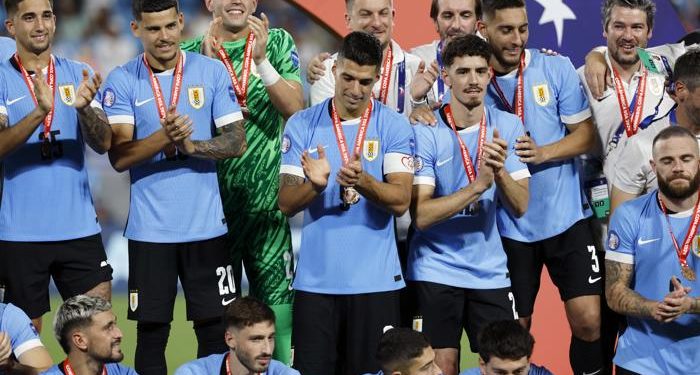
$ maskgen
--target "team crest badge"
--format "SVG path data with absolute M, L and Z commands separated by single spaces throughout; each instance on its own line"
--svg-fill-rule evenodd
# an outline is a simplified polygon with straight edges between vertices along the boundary
M 73 106 L 75 102 L 75 90 L 73 85 L 66 85 L 62 86 L 59 86 L 58 91 L 59 89 L 61 100 L 68 106 Z
M 138 307 L 138 291 L 130 291 L 129 296 L 129 307 L 132 312 L 135 312 Z
M 412 322 L 412 328 L 413 330 L 418 332 L 422 332 L 423 325 L 423 321 L 422 317 L 415 317 Z
M 700 235 L 697 235 L 694 240 L 691 249 L 692 247 L 692 251 L 695 256 L 700 257 Z
M 204 91 L 202 87 L 189 87 L 188 90 L 188 96 L 190 105 L 195 109 L 199 109 L 203 107 L 205 98 L 204 97 Z
M 414 166 L 415 172 L 418 172 L 422 170 L 424 166 L 424 165 L 423 161 L 421 157 L 417 155 L 415 155 L 414 158 Z
M 533 93 L 534 98 L 536 103 L 541 106 L 546 106 L 550 100 L 549 89 L 547 84 L 543 84 L 541 85 L 537 85 L 532 87 Z
M 367 140 L 364 142 L 363 149 L 363 155 L 366 160 L 371 162 L 372 161 L 376 159 L 379 153 L 379 141 L 377 140 Z

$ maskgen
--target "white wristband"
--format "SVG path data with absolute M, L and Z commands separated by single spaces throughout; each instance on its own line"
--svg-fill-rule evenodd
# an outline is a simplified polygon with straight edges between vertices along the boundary
M 260 63 L 256 65 L 259 74 L 262 81 L 265 86 L 270 86 L 276 83 L 281 77 L 274 67 L 271 64 L 267 58 Z

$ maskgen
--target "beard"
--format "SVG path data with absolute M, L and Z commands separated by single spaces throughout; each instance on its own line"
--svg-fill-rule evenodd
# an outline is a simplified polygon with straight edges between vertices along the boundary
M 683 200 L 688 198 L 697 193 L 700 186 L 700 173 L 696 172 L 694 176 L 689 179 L 682 177 L 677 177 L 671 180 L 664 179 L 657 175 L 658 185 L 659 191 L 663 193 L 667 197 L 671 199 Z M 671 182 L 677 179 L 682 179 L 690 183 L 686 186 L 675 186 L 671 185 Z

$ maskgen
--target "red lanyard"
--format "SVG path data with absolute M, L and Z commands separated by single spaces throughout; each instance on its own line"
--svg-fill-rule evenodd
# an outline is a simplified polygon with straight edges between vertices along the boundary
M 391 45 L 390 45 L 385 56 L 383 64 L 381 77 L 379 101 L 386 105 L 388 98 L 389 84 L 391 79 L 393 64 L 393 49 Z
M 75 375 L 75 373 L 71 365 L 70 364 L 69 359 L 65 359 L 63 363 L 63 367 L 66 373 L 66 375 Z M 107 375 L 107 372 L 106 367 L 104 364 L 102 367 L 102 375 Z
M 347 165 L 350 161 L 350 156 L 348 150 L 346 140 L 342 128 L 341 121 L 337 112 L 334 100 L 332 100 L 332 111 L 331 115 L 333 123 L 333 128 L 341 155 L 343 165 Z M 354 151 L 354 155 L 360 153 L 362 145 L 364 141 L 372 110 L 372 101 L 370 100 L 363 114 L 362 114 L 358 130 L 353 151 Z
M 621 113 L 627 136 L 631 137 L 636 134 L 642 119 L 643 108 L 645 99 L 648 70 L 644 69 L 637 87 L 637 98 L 634 110 L 631 114 L 630 109 L 622 81 L 617 70 L 613 67 L 613 73 L 616 92 Z
M 178 102 L 182 86 L 184 65 L 183 54 L 181 51 L 173 73 L 173 81 L 171 89 L 171 94 L 170 107 L 176 107 Z M 162 89 L 156 76 L 153 72 L 144 53 L 144 62 L 149 72 L 151 84 L 159 115 L 161 119 L 166 117 L 168 107 L 166 107 L 163 96 Z
M 497 81 L 496 76 L 492 69 L 492 77 L 491 82 L 497 93 L 502 103 L 506 110 L 517 115 L 525 125 L 524 114 L 524 81 L 523 74 L 525 66 L 525 52 L 521 53 L 517 76 L 517 85 L 515 95 L 514 103 L 512 106 L 505 97 L 505 96 Z
M 450 105 L 448 104 L 443 108 L 449 124 L 453 131 L 459 143 L 463 165 L 469 181 L 469 183 L 473 183 L 476 179 L 482 156 L 482 149 L 485 142 L 486 134 L 486 120 L 485 111 L 480 122 L 479 129 L 477 152 L 477 166 L 475 168 L 470 156 L 469 152 L 464 142 L 459 135 L 451 109 Z
M 250 32 L 246 40 L 241 73 L 241 80 L 238 79 L 231 60 L 224 48 L 220 47 L 217 53 L 220 59 L 224 64 L 230 76 L 234 90 L 240 106 L 245 108 L 247 101 L 247 90 L 252 64 L 252 53 L 255 39 L 254 34 Z
M 19 56 L 15 53 L 14 58 L 19 68 L 23 78 L 28 88 L 35 105 L 38 105 L 38 101 L 34 89 L 34 85 L 28 73 L 22 64 Z M 48 66 L 48 70 L 47 83 L 55 98 L 56 77 L 54 61 L 51 56 Z M 51 109 L 44 119 L 44 126 L 43 131 L 44 135 L 44 139 L 48 140 L 49 138 L 53 119 L 55 111 L 55 102 Z
M 667 209 L 659 194 L 657 192 L 657 198 L 658 200 L 667 222 L 669 233 L 673 242 L 684 276 L 690 280 L 695 280 L 695 275 L 688 265 L 687 261 L 687 257 L 689 253 L 700 222 L 700 192 L 698 198 L 698 199 L 695 205 L 691 223 L 688 231 L 683 241 L 682 248 L 678 243 L 673 232 L 667 212 Z

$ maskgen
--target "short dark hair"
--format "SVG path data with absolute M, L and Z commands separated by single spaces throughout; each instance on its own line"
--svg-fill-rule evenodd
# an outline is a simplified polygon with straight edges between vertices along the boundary
M 655 3 L 651 0 L 605 0 L 601 9 L 601 18 L 603 21 L 603 29 L 606 30 L 611 17 L 612 9 L 616 6 L 625 8 L 643 10 L 646 14 L 646 21 L 649 30 L 653 29 L 654 21 L 654 17 L 656 10 Z
M 227 306 L 224 312 L 224 324 L 227 329 L 231 327 L 238 329 L 252 326 L 259 323 L 268 322 L 274 324 L 275 320 L 275 315 L 272 309 L 260 300 L 250 296 L 237 298 Z
M 494 17 L 496 11 L 504 9 L 515 8 L 525 8 L 526 6 L 524 0 L 483 0 L 481 8 L 482 16 L 483 17 L 491 18 Z
M 4 0 L 3 2 L 7 15 L 12 15 L 17 12 L 19 5 L 23 0 Z M 49 4 L 53 9 L 53 0 L 49 0 Z
M 430 10 L 430 18 L 434 21 L 436 21 L 440 11 L 439 6 L 439 0 L 432 0 Z M 482 14 L 481 1 L 482 0 L 474 0 L 475 2 L 475 15 L 477 19 L 481 19 Z
M 447 67 L 451 66 L 456 58 L 466 56 L 474 56 L 483 57 L 486 61 L 488 63 L 492 55 L 492 49 L 489 43 L 480 37 L 473 35 L 464 35 L 455 38 L 447 44 L 442 53 L 442 59 L 445 66 Z
M 142 18 L 142 13 L 152 13 L 164 11 L 174 7 L 179 14 L 179 7 L 178 0 L 132 0 L 132 12 L 134 19 L 140 21 Z
M 685 137 L 695 141 L 697 140 L 696 136 L 689 130 L 683 127 L 679 126 L 669 126 L 660 131 L 654 138 L 652 145 L 653 150 L 658 142 L 670 139 L 671 138 L 683 138 Z
M 378 39 L 372 35 L 363 31 L 355 31 L 348 34 L 343 40 L 341 49 L 338 53 L 338 60 L 345 58 L 350 60 L 361 66 L 375 66 L 379 70 L 381 66 L 382 57 L 383 55 L 382 48 Z
M 533 336 L 515 320 L 504 320 L 502 321 L 494 321 L 485 326 L 479 335 L 479 355 L 484 362 L 488 363 L 491 357 L 496 357 L 502 359 L 517 360 L 523 357 L 531 358 L 535 342 Z
M 673 73 L 673 82 L 682 82 L 687 86 L 690 91 L 694 91 L 700 84 L 700 48 L 692 48 L 677 59 Z
M 429 341 L 423 333 L 407 328 L 392 328 L 384 333 L 380 340 L 376 354 L 376 358 L 385 374 L 389 374 L 397 370 L 404 370 L 411 361 L 421 356 L 426 348 L 430 347 Z

